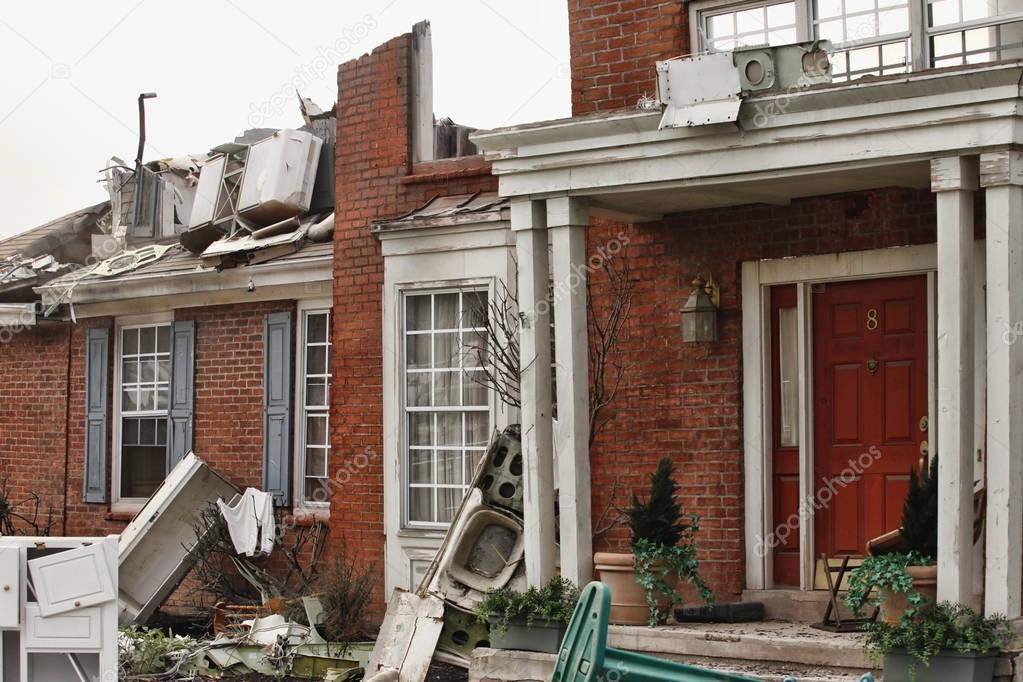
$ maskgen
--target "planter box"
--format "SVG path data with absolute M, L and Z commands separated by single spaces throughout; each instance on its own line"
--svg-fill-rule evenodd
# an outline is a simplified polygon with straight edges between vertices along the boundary
M 527 628 L 525 622 L 509 622 L 506 630 L 501 632 L 496 621 L 493 617 L 490 621 L 491 633 L 491 646 L 496 649 L 527 651 L 556 654 L 559 650 L 567 629 L 567 624 L 555 623 L 550 624 L 540 621 L 534 622 L 532 626 Z
M 914 682 L 910 673 L 915 662 L 916 670 L 915 682 L 942 682 L 953 680 L 960 682 L 991 682 L 998 653 L 994 652 L 985 655 L 973 654 L 963 654 L 956 651 L 945 650 L 930 659 L 929 665 L 925 666 L 909 654 L 894 652 L 884 656 L 883 672 L 885 682 Z

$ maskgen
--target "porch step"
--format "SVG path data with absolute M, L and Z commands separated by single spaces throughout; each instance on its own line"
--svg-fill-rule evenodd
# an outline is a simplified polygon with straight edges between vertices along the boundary
M 862 674 L 871 670 L 872 665 L 862 648 L 863 636 L 858 634 L 838 634 L 816 630 L 804 625 L 775 621 L 766 621 L 757 623 L 733 624 L 687 624 L 654 628 L 630 626 L 609 626 L 608 646 L 634 651 L 720 670 L 739 672 L 758 679 L 781 680 L 790 675 L 802 681 L 836 682 L 840 680 L 858 680 Z M 874 675 L 880 680 L 880 673 Z

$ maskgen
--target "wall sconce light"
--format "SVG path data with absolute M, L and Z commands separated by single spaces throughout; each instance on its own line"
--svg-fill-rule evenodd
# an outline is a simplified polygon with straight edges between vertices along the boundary
M 696 342 L 713 342 L 718 340 L 718 328 L 717 319 L 720 300 L 720 288 L 711 276 L 706 280 L 699 276 L 691 282 L 695 287 L 682 309 L 682 320 L 683 342 L 691 343 Z

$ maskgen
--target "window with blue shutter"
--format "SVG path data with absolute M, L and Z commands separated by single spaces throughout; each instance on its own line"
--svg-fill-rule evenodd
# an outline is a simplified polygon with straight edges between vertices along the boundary
M 91 503 L 102 503 L 107 501 L 106 487 L 107 479 L 107 451 L 108 385 L 110 338 L 109 328 L 92 328 L 86 330 L 86 350 L 85 354 L 86 368 L 85 388 L 86 400 L 84 495 L 85 501 Z
M 290 454 L 291 430 L 292 314 L 288 312 L 268 313 L 265 318 L 264 351 L 264 371 L 263 490 L 274 495 L 275 505 L 290 505 Z

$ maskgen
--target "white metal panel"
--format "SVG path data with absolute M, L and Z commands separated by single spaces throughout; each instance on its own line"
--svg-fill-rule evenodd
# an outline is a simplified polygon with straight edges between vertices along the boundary
M 106 554 L 106 544 L 94 544 L 45 556 L 28 561 L 28 567 L 39 610 L 43 616 L 52 616 L 111 601 L 116 598 L 115 579 L 112 575 Z
M 188 227 L 193 228 L 210 223 L 214 219 L 223 173 L 228 158 L 224 155 L 219 155 L 208 160 L 202 167 L 191 210 Z
M 38 604 L 28 603 L 25 607 L 26 618 L 23 648 L 32 650 L 47 649 L 64 651 L 71 650 L 95 650 L 100 648 L 102 641 L 102 610 L 98 607 L 83 608 L 73 612 L 50 616 L 44 616 Z
M 661 102 L 666 105 L 659 128 L 687 127 L 719 123 L 734 122 L 738 117 L 742 89 L 738 72 L 733 62 L 733 55 L 729 51 L 666 61 L 657 63 L 658 87 Z
M 210 468 L 191 451 L 174 468 L 162 484 L 121 534 L 118 544 L 120 622 L 126 623 L 143 621 L 179 583 L 192 565 L 187 549 L 196 542 L 195 525 L 204 507 L 219 498 L 231 500 L 239 491 Z
M 20 592 L 19 569 L 20 553 L 17 547 L 0 547 L 0 628 L 17 628 L 20 622 L 19 611 Z
M 251 145 L 247 158 L 239 195 L 239 213 L 263 225 L 267 225 L 309 211 L 322 141 L 317 137 L 304 131 L 282 130 L 270 137 Z

